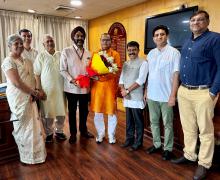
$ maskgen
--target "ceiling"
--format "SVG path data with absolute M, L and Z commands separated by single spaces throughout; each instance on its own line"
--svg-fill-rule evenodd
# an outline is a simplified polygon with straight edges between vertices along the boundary
M 37 14 L 42 14 L 49 15 L 66 17 L 73 18 L 76 16 L 81 16 L 83 20 L 88 20 L 101 16 L 105 15 L 118 10 L 138 4 L 144 2 L 148 1 L 146 0 L 82 0 L 83 5 L 76 7 L 73 8 L 75 9 L 69 10 L 66 9 L 54 10 L 60 5 L 72 7 L 70 4 L 70 0 L 0 0 L 0 9 L 3 9 L 17 11 L 27 12 L 27 9 L 35 9 Z

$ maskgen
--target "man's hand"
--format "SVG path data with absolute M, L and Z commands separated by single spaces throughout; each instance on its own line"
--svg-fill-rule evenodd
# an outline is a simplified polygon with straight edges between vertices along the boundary
M 97 76 L 93 76 L 89 78 L 93 80 L 95 81 L 98 81 L 99 79 L 99 77 Z
M 127 95 L 127 93 L 125 88 L 121 88 L 121 93 L 122 97 L 128 96 Z
M 215 100 L 216 96 L 210 93 L 209 94 L 210 96 L 213 101 Z
M 147 102 L 147 97 L 148 99 L 147 95 L 147 91 L 145 89 L 143 98 L 145 105 Z
M 47 95 L 46 94 L 43 90 L 39 90 L 39 99 L 42 100 L 46 100 L 47 99 Z
M 175 106 L 176 98 L 175 96 L 170 96 L 168 102 L 168 106 L 173 107 L 171 106 Z
M 70 82 L 76 86 L 80 88 L 79 83 L 74 79 L 73 78 Z

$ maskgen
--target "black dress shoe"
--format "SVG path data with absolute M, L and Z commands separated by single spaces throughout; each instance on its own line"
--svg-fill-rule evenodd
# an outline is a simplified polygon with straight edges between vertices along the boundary
M 142 147 L 142 145 L 132 145 L 129 149 L 130 152 L 135 151 L 136 151 Z
M 74 144 L 76 141 L 77 140 L 76 135 L 71 135 L 69 139 L 69 143 L 72 144 Z
M 167 150 L 165 150 L 162 155 L 162 159 L 165 160 L 170 160 L 173 156 L 172 152 L 171 152 Z
M 195 174 L 193 178 L 195 180 L 200 180 L 205 179 L 207 175 L 207 171 L 208 169 L 200 165 L 198 165 L 197 170 L 196 168 Z
M 86 133 L 81 133 L 81 136 L 87 138 L 94 138 L 94 135 L 87 131 Z
M 63 133 L 55 133 L 55 136 L 57 140 L 59 140 L 63 141 L 67 139 L 66 135 Z
M 194 163 L 194 161 L 189 160 L 183 156 L 177 159 L 172 159 L 171 162 L 175 164 L 183 164 Z
M 155 153 L 161 150 L 161 147 L 157 148 L 154 146 L 152 146 L 145 151 L 149 154 Z
M 46 137 L 46 138 L 45 142 L 48 143 L 52 143 L 53 141 L 53 134 L 49 135 Z
M 127 141 L 125 143 L 120 145 L 120 147 L 125 148 L 130 146 L 134 143 L 133 142 Z

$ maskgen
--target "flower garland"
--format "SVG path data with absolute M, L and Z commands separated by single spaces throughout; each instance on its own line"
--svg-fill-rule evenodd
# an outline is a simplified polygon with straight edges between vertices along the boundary
M 90 63 L 86 68 L 87 73 L 83 75 L 78 75 L 75 79 L 79 87 L 84 88 L 89 88 L 90 86 L 90 79 L 94 79 L 97 80 L 100 78 L 97 76 L 110 73 L 117 74 L 115 73 L 119 70 L 117 65 L 118 64 L 114 63 L 114 59 L 113 57 L 108 55 L 106 51 L 99 51 L 98 53 L 94 53 Z
M 116 63 L 114 63 L 114 59 L 113 57 L 108 55 L 106 51 L 99 51 L 98 53 L 100 56 L 105 65 L 108 69 L 110 73 L 114 73 L 115 74 L 118 70 L 118 68 Z

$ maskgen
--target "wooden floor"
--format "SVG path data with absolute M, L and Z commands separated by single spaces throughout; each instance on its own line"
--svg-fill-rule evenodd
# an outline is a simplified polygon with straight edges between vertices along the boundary
M 143 180 L 156 179 L 171 179 L 175 180 L 188 179 L 192 179 L 192 178 L 196 165 L 175 165 L 167 161 L 162 160 L 161 154 L 147 155 L 144 150 L 151 145 L 151 140 L 145 137 L 144 140 L 144 148 L 135 152 L 130 152 L 126 149 L 124 149 L 119 146 L 125 139 L 125 114 L 122 112 L 118 112 L 118 119 L 119 117 L 117 132 L 117 143 L 114 145 L 110 145 L 106 139 L 102 144 L 96 144 L 94 139 L 87 140 L 78 136 L 77 143 L 72 145 L 69 144 L 68 141 L 62 142 L 54 142 L 53 144 L 47 145 L 47 151 L 48 153 L 46 162 L 44 164 L 36 165 L 23 165 L 17 160 L 0 166 L 0 180 L 6 179 L 9 180 L 13 179 L 20 180 L 53 180 L 68 179 L 66 180 L 75 179 L 120 179 L 120 180 L 127 179 L 139 179 Z M 210 180 L 215 180 L 220 179 L 220 166 L 214 166 L 210 171 L 208 178 Z M 88 127 L 91 132 L 95 134 L 95 131 L 92 119 L 93 115 L 89 113 Z M 66 124 L 65 131 L 68 135 L 68 127 Z

